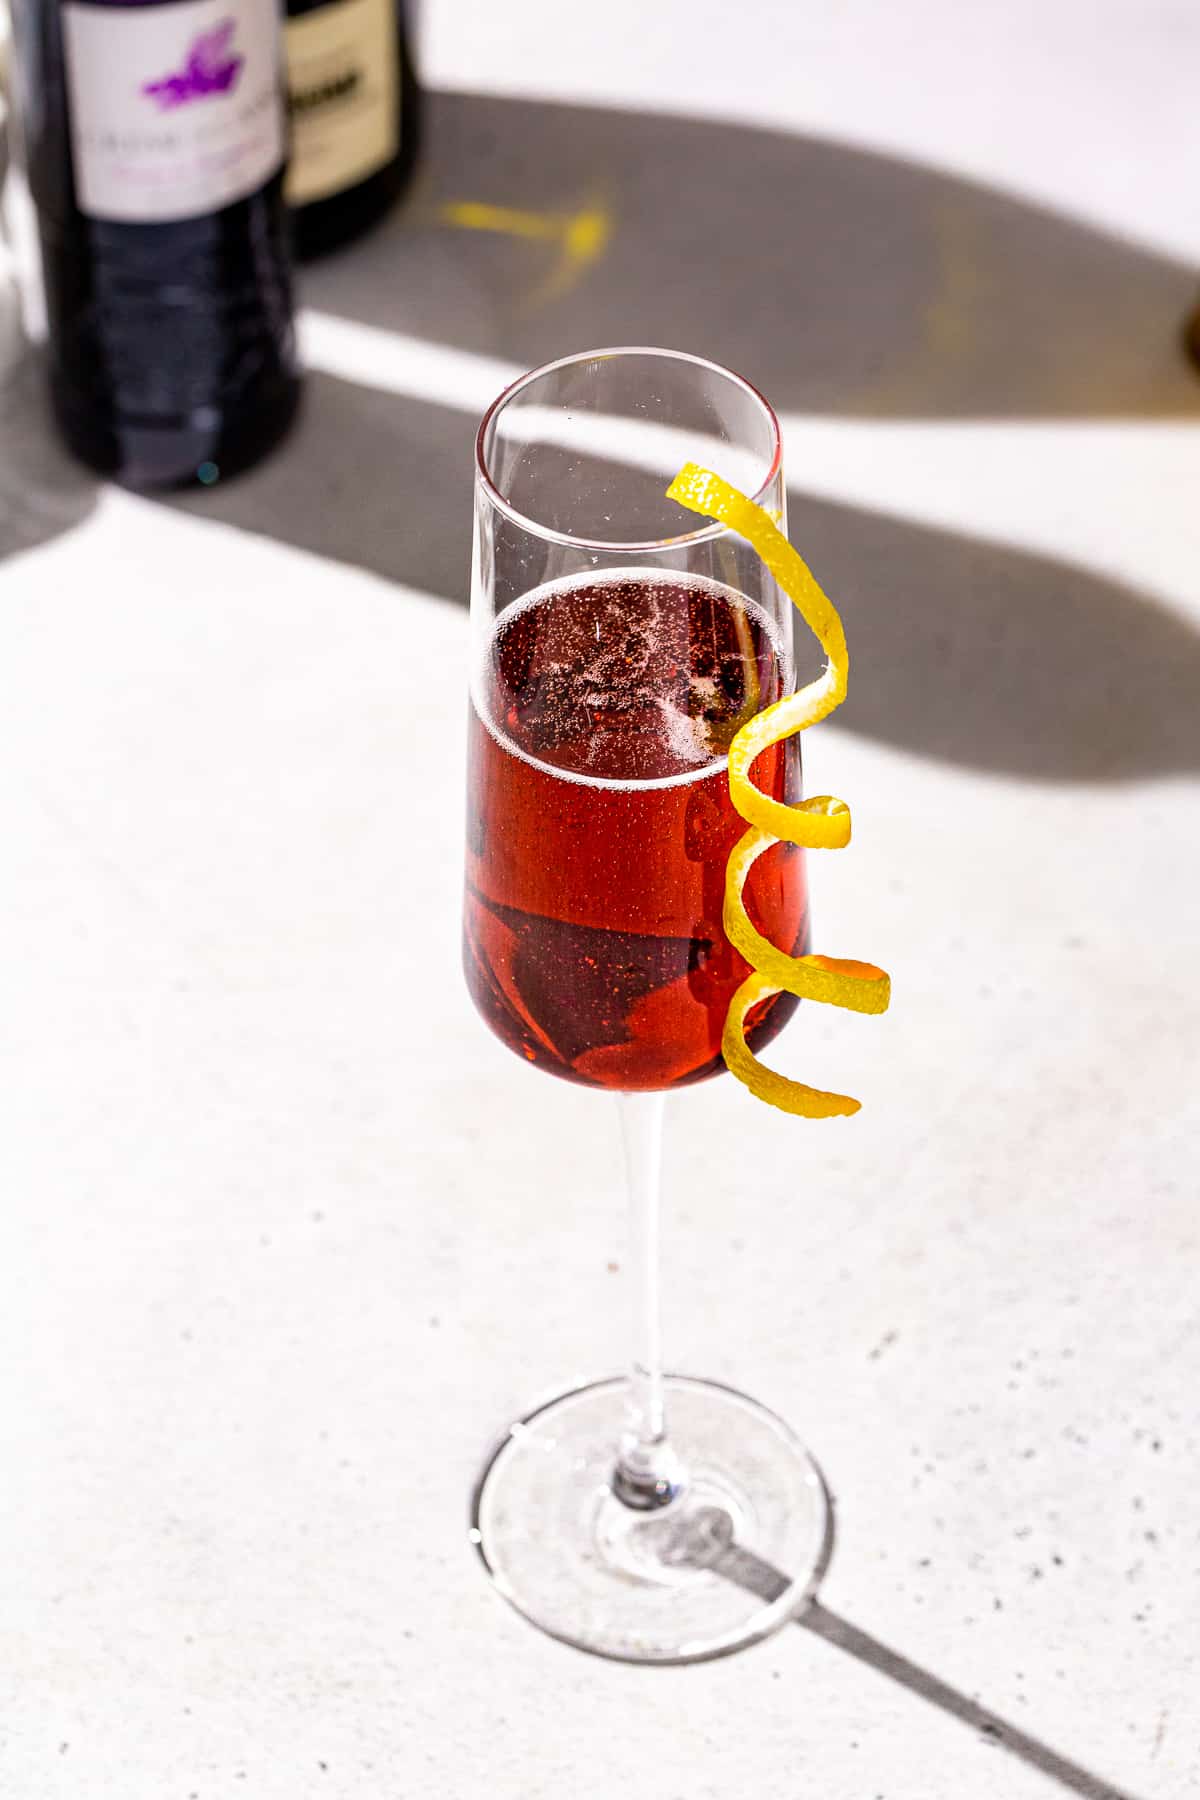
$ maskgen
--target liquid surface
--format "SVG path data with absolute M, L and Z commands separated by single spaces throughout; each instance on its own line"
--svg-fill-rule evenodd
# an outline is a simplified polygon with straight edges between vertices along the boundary
M 484 674 L 484 707 L 494 727 L 514 748 L 566 774 L 583 775 L 598 783 L 640 784 L 678 780 L 704 773 L 723 758 L 734 731 L 744 718 L 781 695 L 781 662 L 766 616 L 718 588 L 625 578 L 560 587 L 534 597 L 503 616 Z

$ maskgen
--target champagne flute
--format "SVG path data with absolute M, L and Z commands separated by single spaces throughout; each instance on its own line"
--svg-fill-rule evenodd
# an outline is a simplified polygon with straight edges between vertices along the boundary
M 721 1384 L 663 1373 L 658 1335 L 657 1217 L 664 1093 L 722 1072 L 721 1033 L 730 998 L 749 971 L 721 928 L 725 861 L 745 827 L 730 803 L 725 752 L 746 719 L 794 690 L 790 603 L 748 544 L 720 524 L 705 524 L 664 496 L 671 477 L 689 459 L 722 474 L 784 524 L 786 503 L 778 422 L 769 404 L 744 380 L 694 355 L 623 347 L 567 357 L 522 377 L 487 410 L 476 444 L 464 965 L 472 999 L 497 1037 L 537 1069 L 618 1095 L 628 1188 L 633 1335 L 630 1374 L 564 1392 L 509 1426 L 486 1464 L 475 1494 L 471 1535 L 499 1592 L 540 1628 L 580 1648 L 627 1661 L 684 1662 L 729 1652 L 778 1628 L 810 1598 L 829 1550 L 830 1507 L 819 1469 L 788 1427 L 763 1406 Z M 808 949 L 804 853 L 781 843 L 758 859 L 745 891 L 757 928 L 790 954 Z M 754 776 L 763 791 L 790 804 L 802 796 L 797 737 L 761 755 Z M 797 1003 L 780 993 L 751 1014 L 748 1043 L 758 1051 L 776 1035 Z

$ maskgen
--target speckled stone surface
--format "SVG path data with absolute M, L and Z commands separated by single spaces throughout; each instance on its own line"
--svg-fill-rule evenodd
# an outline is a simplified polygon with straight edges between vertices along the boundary
M 1193 974 L 1200 879 L 1200 388 L 1173 348 L 1195 282 L 1198 24 L 1171 8 L 851 3 L 813 18 L 745 7 L 768 49 L 713 45 L 726 9 L 618 0 L 601 11 L 427 7 L 429 79 L 494 97 L 434 104 L 423 199 L 379 237 L 308 278 L 316 372 L 306 422 L 278 461 L 229 490 L 171 505 L 94 488 L 49 443 L 27 381 L 7 389 L 0 429 L 0 1393 L 0 1790 L 8 1800 L 376 1800 L 396 1796 L 701 1800 L 817 1794 L 824 1800 L 1183 1799 L 1200 1790 L 1200 1100 L 1200 1008 Z M 749 243 L 770 274 L 752 318 L 738 229 L 679 200 L 672 227 L 682 346 L 740 360 L 784 408 L 793 532 L 843 605 L 855 660 L 850 702 L 808 747 L 808 785 L 852 802 L 854 847 L 813 867 L 817 945 L 889 967 L 896 999 L 884 1020 L 802 1016 L 776 1050 L 780 1067 L 863 1096 L 858 1120 L 811 1129 L 756 1108 L 727 1080 L 677 1098 L 668 1125 L 664 1317 L 672 1365 L 738 1384 L 788 1417 L 819 1456 L 837 1496 L 837 1550 L 815 1614 L 753 1651 L 696 1669 L 640 1670 L 586 1659 L 535 1634 L 487 1590 L 464 1538 L 468 1489 L 496 1427 L 553 1385 L 619 1368 L 625 1350 L 616 1122 L 604 1100 L 530 1072 L 486 1034 L 461 991 L 457 962 L 470 435 L 487 383 L 544 337 L 547 353 L 656 326 L 654 233 L 705 135 L 677 114 L 712 115 L 713 179 L 741 185 Z M 644 297 L 597 271 L 523 312 L 513 248 L 448 234 L 434 213 L 492 160 L 512 203 L 582 205 L 607 167 L 616 267 L 647 265 Z M 575 162 L 553 106 L 584 99 Z M 789 234 L 792 207 L 822 250 L 810 270 Z M 634 183 L 630 141 L 662 153 Z

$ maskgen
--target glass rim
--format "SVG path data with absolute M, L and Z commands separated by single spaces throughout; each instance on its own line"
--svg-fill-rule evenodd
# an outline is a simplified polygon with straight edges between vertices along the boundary
M 494 507 L 511 522 L 549 542 L 600 554 L 641 554 L 691 545 L 737 534 L 719 521 L 670 537 L 636 541 L 602 540 L 579 536 L 543 524 L 517 509 L 500 491 L 489 470 L 485 449 L 485 436 L 500 412 L 535 382 L 559 370 L 599 359 L 656 357 L 687 364 L 728 381 L 746 394 L 766 418 L 771 440 L 771 454 L 766 475 L 749 498 L 760 506 L 782 469 L 782 436 L 778 416 L 766 397 L 746 378 L 710 359 L 688 352 L 644 345 L 620 345 L 572 353 L 533 368 L 502 389 L 483 414 L 475 439 L 476 477 Z

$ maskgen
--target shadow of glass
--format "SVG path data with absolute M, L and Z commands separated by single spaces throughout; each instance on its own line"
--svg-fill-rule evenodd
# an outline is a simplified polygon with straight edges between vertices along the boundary
M 977 1731 L 985 1741 L 1002 1748 L 1085 1800 L 1134 1800 L 1127 1790 L 1120 1789 L 1027 1733 L 828 1609 L 814 1600 L 796 1623 Z
M 34 548 L 74 527 L 92 511 L 100 483 L 74 460 L 60 443 L 49 413 L 44 364 L 41 354 L 29 349 L 0 389 L 0 559 Z
M 1086 1800 L 1134 1800 L 1132 1796 L 1055 1750 L 825 1607 L 815 1595 L 832 1561 L 836 1537 L 836 1511 L 830 1495 L 827 1530 L 810 1591 L 813 1596 L 793 1620 L 796 1625 L 811 1632 L 974 1729 L 984 1741 L 1004 1749 Z M 728 1528 L 715 1531 L 702 1512 L 694 1516 L 692 1530 L 685 1528 L 686 1558 L 695 1567 L 706 1568 L 771 1604 L 789 1592 L 789 1581 L 777 1567 L 735 1542 L 730 1515 L 708 1511 Z
M 790 533 L 837 602 L 853 652 L 854 672 L 849 696 L 836 718 L 840 727 L 935 758 L 1034 780 L 1109 782 L 1200 769 L 1200 633 L 1180 616 L 1146 594 L 1062 561 L 789 492 Z
M 305 299 L 331 313 L 531 366 L 579 348 L 618 343 L 666 344 L 703 353 L 746 374 L 782 409 L 867 417 L 1193 416 L 1200 412 L 1200 385 L 1183 352 L 1180 324 L 1195 299 L 1196 272 L 1088 225 L 930 168 L 836 143 L 721 122 L 476 95 L 430 93 L 421 181 L 407 207 L 356 249 L 305 274 Z
M 933 758 L 1036 780 L 1115 781 L 1200 768 L 1200 633 L 1150 596 L 1070 564 L 791 492 L 792 533 L 838 602 L 854 654 L 854 681 L 837 725 Z M 465 413 L 313 373 L 304 415 L 286 453 L 227 485 L 169 502 L 199 516 L 214 517 L 463 604 L 467 600 L 474 418 Z

